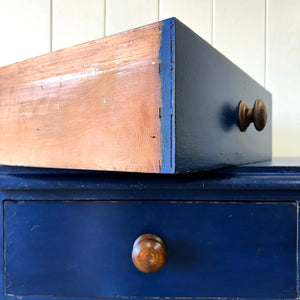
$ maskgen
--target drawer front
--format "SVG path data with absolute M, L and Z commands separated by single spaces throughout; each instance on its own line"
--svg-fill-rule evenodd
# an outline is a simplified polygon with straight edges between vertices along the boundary
M 64 297 L 228 297 L 259 298 L 296 298 L 296 243 L 297 211 L 295 203 L 222 203 L 196 202 L 192 203 L 174 202 L 147 202 L 45 201 L 4 201 L 4 238 L 5 242 L 4 273 L 5 294 L 22 296 L 31 295 L 49 295 Z M 164 266 L 156 273 L 146 274 L 136 269 L 131 260 L 132 246 L 137 237 L 145 233 L 152 233 L 161 237 L 166 244 L 166 261 Z
M 176 88 L 175 105 L 175 168 L 178 173 L 219 168 L 223 166 L 243 164 L 271 159 L 272 153 L 272 95 L 231 62 L 180 22 L 176 22 L 175 35 L 175 84 Z M 244 100 L 252 109 L 256 99 L 262 99 L 267 107 L 268 119 L 266 126 L 262 131 L 257 131 L 252 123 L 243 133 L 239 127 L 239 101 Z M 257 116 L 262 114 L 258 114 L 253 112 Z

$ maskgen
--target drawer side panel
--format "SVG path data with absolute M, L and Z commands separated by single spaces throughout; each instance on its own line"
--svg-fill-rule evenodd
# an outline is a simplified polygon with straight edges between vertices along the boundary
M 159 59 L 161 27 L 162 23 L 158 22 L 147 26 L 58 51 L 0 68 L 0 129 L 2 133 L 0 144 L 0 164 L 10 165 L 125 171 L 159 173 L 161 161 L 161 139 L 159 109 L 162 105 L 161 100 L 161 84 L 159 70 Z

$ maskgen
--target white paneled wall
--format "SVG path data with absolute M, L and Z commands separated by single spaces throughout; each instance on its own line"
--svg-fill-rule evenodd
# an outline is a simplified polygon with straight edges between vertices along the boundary
M 175 16 L 182 22 L 189 27 L 207 41 L 207 42 L 212 43 L 212 34 L 213 8 L 213 4 L 212 0 L 186 0 L 182 1 L 166 0 L 162 0 L 158 2 L 160 3 L 159 12 L 159 16 L 160 20 L 161 20 Z
M 104 36 L 104 22 L 103 22 L 105 14 L 104 0 L 52 0 L 52 50 L 54 51 L 63 48 L 95 39 L 100 38 Z
M 158 1 L 156 0 L 106 0 L 106 35 L 112 34 L 137 27 L 150 23 L 158 21 Z
M 0 0 L 0 36 L 1 40 L 0 55 L 0 66 L 15 62 L 73 45 L 98 38 L 174 16 L 183 22 L 269 90 L 273 95 L 273 156 L 300 156 L 300 0 L 162 0 L 5 0 Z
M 267 28 L 267 55 L 266 60 L 267 64 L 266 73 L 266 87 L 273 93 L 273 138 L 273 154 L 277 156 L 300 156 L 300 0 L 270 0 L 268 3 Z
M 20 0 L 0 0 L 0 39 L 1 43 L 0 52 L 0 66 L 9 64 L 46 53 L 50 51 L 50 29 L 51 11 L 50 0 L 28 0 L 24 1 Z
M 262 85 L 264 85 L 265 63 L 265 1 L 261 0 L 253 0 L 249 1 L 245 0 L 215 0 L 215 15 L 214 38 L 214 46 L 221 52 L 255 79 Z

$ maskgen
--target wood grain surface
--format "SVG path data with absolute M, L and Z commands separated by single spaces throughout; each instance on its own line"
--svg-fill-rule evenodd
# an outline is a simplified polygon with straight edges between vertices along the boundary
M 159 68 L 160 22 L 141 28 L 65 49 L 1 68 L 0 73 L 0 129 L 1 133 L 0 146 L 0 164 L 11 165 L 126 171 L 149 172 L 160 172 L 161 148 L 159 110 L 161 103 Z
M 132 261 L 136 268 L 142 272 L 147 273 L 151 273 L 156 272 L 162 268 L 165 263 L 166 257 L 166 247 L 162 239 L 156 235 L 147 233 L 149 234 L 144 234 L 140 236 L 135 240 L 132 251 Z

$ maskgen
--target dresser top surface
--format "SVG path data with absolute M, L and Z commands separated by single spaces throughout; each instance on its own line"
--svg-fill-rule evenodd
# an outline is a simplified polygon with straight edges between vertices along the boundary
M 278 158 L 271 161 L 254 164 L 196 173 L 179 175 L 160 175 L 135 173 L 105 172 L 74 170 L 46 169 L 0 166 L 0 192 L 5 198 L 16 199 L 42 199 L 40 198 L 62 199 L 66 195 L 75 199 L 105 199 L 109 200 L 118 199 L 149 199 L 200 200 L 225 198 L 228 192 L 228 199 L 233 200 L 243 198 L 251 199 L 264 190 L 264 200 L 300 200 L 300 158 Z M 216 193 L 221 195 L 216 198 Z M 236 196 L 232 197 L 235 192 Z

